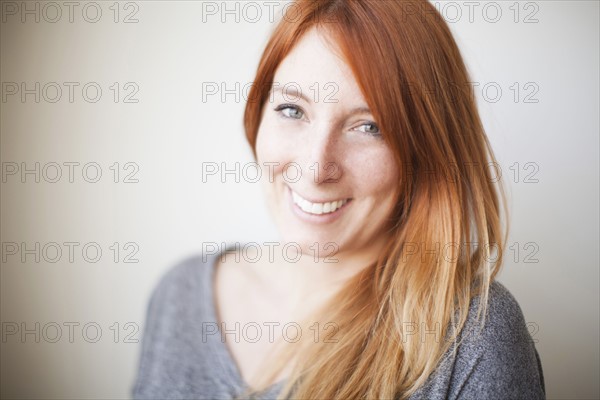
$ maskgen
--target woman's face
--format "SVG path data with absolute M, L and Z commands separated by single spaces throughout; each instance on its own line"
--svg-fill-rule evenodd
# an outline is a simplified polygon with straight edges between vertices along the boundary
M 270 97 L 265 105 L 256 143 L 257 161 L 263 170 L 262 178 L 266 191 L 268 204 L 284 242 L 296 242 L 305 254 L 315 255 L 318 242 L 319 257 L 339 252 L 365 250 L 381 241 L 384 222 L 391 214 L 395 186 L 398 178 L 392 151 L 385 142 L 348 65 L 333 52 L 315 28 L 305 34 L 277 69 Z

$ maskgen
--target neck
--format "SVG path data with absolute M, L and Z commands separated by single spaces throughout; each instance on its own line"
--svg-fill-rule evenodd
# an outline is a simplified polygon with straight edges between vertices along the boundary
M 322 303 L 334 295 L 350 279 L 377 259 L 383 247 L 383 239 L 360 248 L 340 249 L 337 253 L 327 256 L 326 252 L 332 250 L 321 248 L 317 254 L 316 248 L 311 249 L 306 253 L 301 255 L 296 263 L 295 253 L 291 248 L 288 255 L 294 259 L 284 259 L 282 251 L 275 251 L 274 262 L 264 265 L 266 274 L 265 278 L 278 293 L 278 297 L 282 299 L 281 305 L 291 311 L 295 310 L 300 313 Z

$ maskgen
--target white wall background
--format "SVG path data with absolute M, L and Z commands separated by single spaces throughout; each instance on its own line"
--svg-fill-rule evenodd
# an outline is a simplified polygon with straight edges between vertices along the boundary
M 3 2 L 0 36 L 3 95 L 0 117 L 2 170 L 7 174 L 12 166 L 34 168 L 36 161 L 45 172 L 36 183 L 34 175 L 4 175 L 1 187 L 1 240 L 3 247 L 1 272 L 1 394 L 3 398 L 127 398 L 136 372 L 139 344 L 126 342 L 125 335 L 138 326 L 142 330 L 148 296 L 162 273 L 183 257 L 201 251 L 203 242 L 264 241 L 276 236 L 257 184 L 201 180 L 201 162 L 242 163 L 252 161 L 241 124 L 244 102 L 229 94 L 223 104 L 217 95 L 202 101 L 202 82 L 226 82 L 228 89 L 251 81 L 271 26 L 267 5 L 255 2 L 263 14 L 253 23 L 256 9 L 239 2 L 240 20 L 233 13 L 221 21 L 222 2 L 216 2 L 217 15 L 204 14 L 202 1 L 139 1 L 117 4 L 119 12 L 116 24 L 113 1 L 95 3 L 103 13 L 94 24 L 96 5 L 78 1 L 70 23 L 68 4 L 29 1 L 26 7 L 40 13 L 23 15 L 23 3 Z M 549 399 L 599 399 L 599 198 L 599 4 L 595 1 L 543 1 L 498 3 L 479 2 L 470 20 L 468 7 L 462 2 L 435 2 L 450 23 L 476 82 L 481 113 L 510 189 L 512 217 L 511 243 L 515 243 L 500 278 L 520 303 L 533 334 L 542 359 Z M 34 94 L 10 96 L 11 82 L 44 85 L 55 81 L 64 91 L 57 103 L 46 101 L 56 96 L 51 84 L 36 103 Z M 103 175 L 97 184 L 82 179 L 81 165 L 97 162 Z M 96 242 L 103 255 L 98 263 L 87 262 L 80 253 L 84 244 Z M 82 87 L 92 81 L 103 89 L 99 102 L 89 103 L 82 96 Z M 123 183 L 128 161 L 138 166 L 137 183 Z M 102 328 L 102 336 L 93 344 L 94 328 L 82 335 L 82 327 L 91 322 Z M 38 241 L 46 249 L 38 263 L 28 252 Z M 136 263 L 124 263 L 124 257 L 136 247 L 123 248 L 128 241 L 137 244 Z M 526 163 L 535 163 L 537 183 L 526 182 Z M 133 90 L 126 83 L 137 84 L 136 103 L 123 103 L 123 96 Z M 63 176 L 56 184 L 48 182 L 54 175 L 53 163 L 61 164 Z M 67 162 L 79 162 L 72 184 L 68 179 Z M 78 82 L 71 104 L 65 82 Z M 58 262 L 52 262 L 55 241 L 64 252 Z M 115 104 L 110 86 L 118 82 L 121 98 Z M 79 242 L 70 263 L 66 242 Z M 39 344 L 33 332 L 21 339 L 22 328 L 35 332 L 38 322 Z M 67 323 L 77 323 L 71 344 Z M 117 184 L 110 166 L 120 162 Z M 62 336 L 53 344 L 57 325 L 62 326 Z M 132 13 L 138 23 L 123 23 L 124 18 Z M 115 261 L 112 246 L 116 241 L 121 250 Z M 524 262 L 531 252 L 538 263 Z M 17 254 L 12 256 L 11 243 L 17 243 Z M 494 24 L 496 7 L 503 12 Z M 495 103 L 495 87 L 503 92 Z M 485 84 L 489 89 L 486 98 L 480 90 Z M 58 19 L 55 4 L 63 13 Z

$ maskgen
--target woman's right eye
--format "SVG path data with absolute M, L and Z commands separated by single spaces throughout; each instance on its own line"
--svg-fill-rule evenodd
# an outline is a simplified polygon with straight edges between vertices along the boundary
M 275 108 L 275 111 L 277 111 L 284 115 L 286 118 L 297 119 L 302 119 L 303 117 L 303 111 L 298 107 L 294 105 L 288 104 L 284 104 Z

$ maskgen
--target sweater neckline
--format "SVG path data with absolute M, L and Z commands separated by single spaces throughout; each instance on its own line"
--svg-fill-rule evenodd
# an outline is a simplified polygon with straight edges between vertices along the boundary
M 216 334 L 207 337 L 214 342 L 211 347 L 216 353 L 217 359 L 223 361 L 218 364 L 226 376 L 230 376 L 234 378 L 234 382 L 235 390 L 240 394 L 245 390 L 251 387 L 243 378 L 240 368 L 235 360 L 231 351 L 223 339 L 220 323 L 217 316 L 217 310 L 215 292 L 215 280 L 217 264 L 222 255 L 227 252 L 236 248 L 235 243 L 228 243 L 225 248 L 214 254 L 207 260 L 209 265 L 206 269 L 208 276 L 206 280 L 206 296 L 205 301 L 208 306 L 209 320 L 215 324 L 217 330 Z M 285 382 L 285 378 L 273 384 L 261 392 L 261 397 L 265 396 L 269 398 L 274 397 L 281 388 Z

